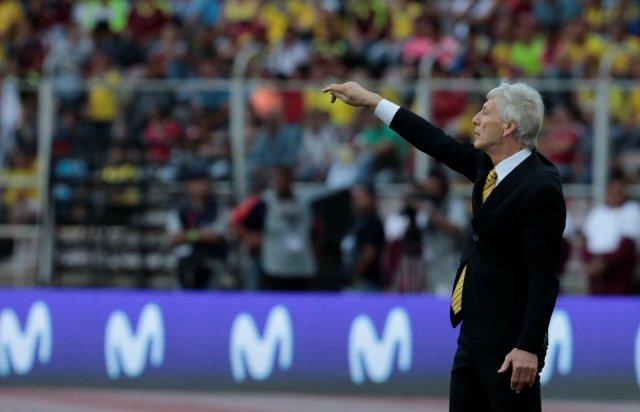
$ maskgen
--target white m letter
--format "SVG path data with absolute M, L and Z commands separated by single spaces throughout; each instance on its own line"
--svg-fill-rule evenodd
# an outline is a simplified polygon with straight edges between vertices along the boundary
M 105 357 L 107 373 L 111 379 L 119 379 L 122 372 L 126 376 L 132 378 L 140 377 L 144 370 L 148 356 L 152 365 L 157 367 L 163 364 L 165 343 L 164 324 L 161 310 L 156 304 L 148 304 L 142 309 L 136 333 L 134 333 L 128 318 L 124 312 L 119 310 L 112 313 L 106 325 L 105 340 Z
M 403 372 L 408 372 L 412 364 L 412 331 L 410 318 L 404 309 L 394 308 L 387 317 L 382 338 L 378 339 L 376 330 L 370 318 L 364 315 L 357 316 L 352 323 L 349 338 L 349 365 L 352 382 L 359 385 L 363 384 L 367 375 L 374 383 L 382 383 L 388 380 L 392 372 L 396 350 L 398 354 L 398 369 Z
M 12 368 L 17 375 L 26 375 L 31 371 L 37 354 L 38 359 L 41 364 L 45 364 L 50 361 L 52 352 L 52 330 L 51 319 L 48 307 L 43 301 L 37 301 L 30 308 L 23 333 L 17 316 L 13 310 L 5 309 L 0 312 L 0 376 L 5 377 L 9 375 Z
M 640 328 L 639 326 L 638 331 L 636 336 L 635 349 L 635 360 L 636 376 L 639 387 L 640 385 Z
M 540 381 L 543 386 L 551 380 L 556 362 L 558 371 L 560 375 L 565 375 L 569 374 L 572 368 L 573 356 L 573 335 L 570 317 L 564 310 L 556 310 L 551 317 L 548 334 L 549 338 L 549 345 L 546 359 L 545 366 L 540 374 Z
M 287 309 L 282 306 L 276 306 L 270 311 L 265 326 L 262 339 L 255 322 L 251 315 L 244 313 L 239 314 L 235 319 L 231 328 L 230 345 L 230 358 L 232 373 L 236 382 L 246 381 L 247 371 L 251 378 L 260 381 L 267 379 L 271 376 L 279 349 L 278 365 L 282 369 L 289 369 L 293 361 L 293 336 L 292 323 Z

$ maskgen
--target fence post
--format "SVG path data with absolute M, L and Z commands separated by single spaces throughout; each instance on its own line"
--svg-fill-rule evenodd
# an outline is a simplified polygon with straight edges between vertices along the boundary
M 53 140 L 55 108 L 53 86 L 50 80 L 45 79 L 40 82 L 38 89 L 38 189 L 40 209 L 40 235 L 38 241 L 38 269 L 37 280 L 39 284 L 50 284 L 52 279 L 54 248 L 54 241 L 55 219 L 50 192 L 51 153 Z
M 605 197 L 607 180 L 609 171 L 610 145 L 610 118 L 609 105 L 611 70 L 614 60 L 621 52 L 614 50 L 610 50 L 601 60 L 599 66 L 599 73 L 596 91 L 596 95 L 594 123 L 592 163 L 593 173 L 592 198 L 594 204 L 599 204 L 603 202 Z
M 232 185 L 234 197 L 237 201 L 246 197 L 247 193 L 245 155 L 245 138 L 246 104 L 245 96 L 246 90 L 245 84 L 246 80 L 245 77 L 246 69 L 250 60 L 258 53 L 259 49 L 255 44 L 249 44 L 241 50 L 234 60 L 233 66 L 231 86 L 230 109 L 230 127 L 232 166 Z
M 417 111 L 420 116 L 428 120 L 431 118 L 432 111 L 431 108 L 431 93 L 432 89 L 430 83 L 432 70 L 438 53 L 431 53 L 424 56 L 420 61 L 416 94 L 417 100 Z M 416 181 L 424 181 L 427 175 L 430 164 L 430 159 L 428 155 L 414 148 L 414 167 L 413 176 Z

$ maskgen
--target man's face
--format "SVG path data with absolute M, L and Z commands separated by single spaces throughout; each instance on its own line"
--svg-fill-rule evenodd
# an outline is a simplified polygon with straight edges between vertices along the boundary
M 365 189 L 360 186 L 354 186 L 351 191 L 353 208 L 356 213 L 364 213 L 373 208 L 374 202 L 372 195 Z
M 200 199 L 205 198 L 209 195 L 210 185 L 208 178 L 196 178 L 198 179 L 193 179 L 188 182 L 187 186 L 187 190 L 191 197 L 195 199 Z
M 485 102 L 485 103 L 480 111 L 474 117 L 472 121 L 475 126 L 474 135 L 475 140 L 474 145 L 476 148 L 487 152 L 493 147 L 502 145 L 503 139 L 503 135 L 505 124 L 500 118 L 498 110 L 496 106 L 495 99 L 492 98 Z
M 444 197 L 444 185 L 441 179 L 433 176 L 429 176 L 426 181 L 424 188 L 427 195 L 433 198 L 440 200 Z
M 613 207 L 618 207 L 622 205 L 626 200 L 626 198 L 624 182 L 620 180 L 613 180 L 608 184 L 607 189 L 606 197 L 605 201 L 608 206 Z

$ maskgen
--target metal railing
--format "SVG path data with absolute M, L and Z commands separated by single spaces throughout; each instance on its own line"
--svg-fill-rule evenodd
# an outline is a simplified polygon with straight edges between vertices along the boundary
M 37 280 L 39 284 L 51 284 L 54 272 L 56 220 L 51 194 L 51 171 L 52 149 L 58 104 L 52 83 L 45 79 L 38 86 L 38 153 L 39 173 L 36 180 L 0 179 L 0 187 L 20 186 L 36 188 L 39 194 L 40 216 L 37 225 L 0 225 L 0 237 L 38 239 Z M 240 52 L 234 66 L 232 80 L 205 80 L 197 83 L 190 80 L 188 84 L 174 81 L 140 81 L 122 86 L 130 97 L 135 92 L 178 91 L 224 91 L 229 93 L 229 132 L 231 141 L 232 189 L 232 199 L 242 199 L 247 194 L 246 139 L 247 110 L 249 93 L 257 86 L 263 84 L 262 80 L 244 78 L 248 64 L 257 55 L 257 49 L 251 47 Z M 612 79 L 609 73 L 615 54 L 610 54 L 601 62 L 599 78 L 563 80 L 543 79 L 528 79 L 522 80 L 541 91 L 559 92 L 586 89 L 595 91 L 597 107 L 592 126 L 594 147 L 591 158 L 593 183 L 565 185 L 566 197 L 590 198 L 595 203 L 603 200 L 610 159 L 610 117 L 608 101 L 611 88 L 637 86 L 636 82 Z M 428 57 L 421 62 L 419 71 L 420 75 L 416 82 L 395 85 L 399 91 L 409 91 L 415 94 L 415 107 L 422 116 L 430 119 L 432 110 L 431 93 L 441 91 L 461 91 L 469 93 L 485 93 L 500 83 L 501 79 L 453 79 L 431 78 L 433 58 Z M 336 81 L 332 79 L 321 83 L 311 83 L 307 81 L 270 81 L 271 85 L 282 91 L 288 90 L 321 89 L 326 83 Z M 416 156 L 412 175 L 419 179 L 425 176 L 429 166 L 429 158 L 421 153 Z M 390 86 L 380 82 L 370 82 L 366 85 L 375 89 Z M 389 194 L 401 195 L 401 188 L 391 187 Z M 631 187 L 632 194 L 640 195 L 639 187 Z

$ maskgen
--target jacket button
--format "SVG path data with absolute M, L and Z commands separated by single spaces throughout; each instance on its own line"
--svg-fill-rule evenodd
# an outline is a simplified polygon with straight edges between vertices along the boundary
M 472 236 L 473 241 L 477 242 L 479 240 L 479 236 L 478 235 L 474 233 Z

